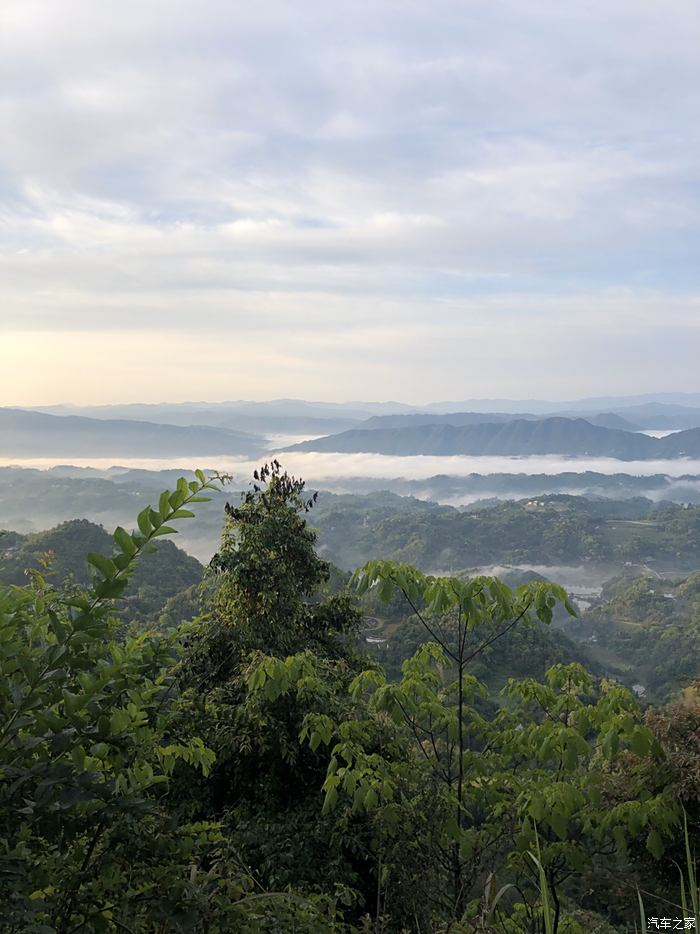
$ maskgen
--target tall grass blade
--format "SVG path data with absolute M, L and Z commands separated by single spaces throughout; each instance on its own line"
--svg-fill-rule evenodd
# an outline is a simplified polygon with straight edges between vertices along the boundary
M 690 917 L 690 914 L 688 910 L 687 897 L 684 877 L 682 872 L 679 866 L 680 885 L 681 899 L 681 903 L 683 914 L 684 919 Z
M 540 890 L 541 894 L 545 934 L 555 934 L 554 927 L 554 916 L 550 899 L 550 892 L 548 883 L 541 859 L 541 853 L 538 834 L 535 832 L 535 842 L 537 855 L 530 853 L 529 854 L 537 866 Z
M 694 860 L 692 856 L 687 823 L 687 815 L 685 809 L 683 809 L 683 817 L 685 848 L 686 853 L 687 871 L 688 887 L 694 915 L 696 920 L 700 914 L 700 892 L 698 891 Z
M 641 893 L 637 887 L 638 898 L 640 910 L 641 930 L 642 934 L 648 934 L 648 930 L 647 926 L 646 915 L 643 901 Z

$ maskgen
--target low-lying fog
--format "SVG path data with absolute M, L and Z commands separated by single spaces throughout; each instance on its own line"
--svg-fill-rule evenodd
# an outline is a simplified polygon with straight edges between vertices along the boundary
M 608 475 L 621 474 L 644 477 L 661 474 L 674 477 L 700 473 L 700 459 L 679 458 L 636 461 L 625 461 L 604 457 L 570 457 L 558 455 L 499 456 L 448 456 L 426 455 L 405 456 L 353 453 L 286 452 L 277 456 L 288 471 L 313 483 L 359 478 L 422 480 L 437 476 L 467 477 L 471 474 L 555 474 L 590 471 Z M 0 466 L 13 466 L 45 469 L 69 463 L 77 467 L 91 467 L 102 471 L 115 466 L 131 469 L 161 470 L 176 469 L 191 471 L 196 467 L 230 473 L 238 480 L 246 480 L 265 457 L 253 459 L 227 456 L 203 456 L 196 460 L 189 456 L 165 458 L 22 458 L 0 457 Z
M 637 433 L 639 433 L 654 438 L 660 439 L 680 432 L 682 429 L 661 430 L 657 429 L 645 429 Z
M 470 569 L 474 574 L 506 578 L 513 572 L 533 572 L 549 580 L 554 581 L 563 586 L 570 592 L 583 596 L 595 597 L 600 595 L 604 583 L 619 573 L 619 569 L 609 565 L 547 565 L 528 564 L 524 565 L 493 565 Z

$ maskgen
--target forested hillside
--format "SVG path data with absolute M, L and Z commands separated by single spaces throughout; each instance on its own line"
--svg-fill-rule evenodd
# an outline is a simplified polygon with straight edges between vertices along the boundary
M 313 518 L 323 556 L 349 571 L 371 557 L 404 557 L 429 570 L 462 570 L 469 567 L 528 562 L 540 565 L 602 560 L 616 566 L 628 561 L 690 571 L 700 568 L 698 542 L 699 504 L 688 507 L 662 499 L 676 492 L 683 499 L 700 495 L 696 479 L 642 478 L 571 475 L 555 478 L 498 475 L 467 478 L 434 477 L 429 481 L 390 481 L 400 493 L 452 497 L 467 489 L 487 498 L 458 508 L 388 491 L 386 479 L 366 484 L 373 492 L 353 494 L 323 492 Z M 99 471 L 73 468 L 46 470 L 0 468 L 0 525 L 18 532 L 38 531 L 79 516 L 106 526 L 133 523 L 133 516 L 164 486 L 175 481 L 178 471 L 115 470 L 102 477 Z M 195 523 L 181 530 L 177 543 L 205 563 L 212 557 L 220 537 L 221 513 L 213 504 L 204 504 Z M 537 491 L 550 488 L 554 479 L 562 488 L 579 492 L 590 484 L 607 495 L 549 495 Z M 242 481 L 238 479 L 224 495 L 235 502 Z M 655 499 L 633 494 L 637 488 Z
M 372 557 L 388 557 L 409 561 L 431 570 L 446 569 L 452 571 L 497 564 L 565 564 L 593 562 L 615 565 L 650 562 L 662 567 L 697 569 L 700 565 L 700 507 L 656 506 L 648 500 L 607 501 L 568 496 L 546 496 L 531 500 L 492 503 L 489 508 L 460 510 L 384 494 L 373 498 L 345 497 L 324 498 L 317 521 L 323 553 L 342 567 L 353 567 Z
M 223 535 L 198 619 L 169 631 L 128 634 L 123 625 L 124 599 L 150 561 L 178 560 L 177 580 L 199 571 L 172 547 L 150 551 L 220 489 L 218 478 L 181 481 L 138 514 L 135 533 L 118 527 L 108 546 L 104 531 L 76 522 L 40 537 L 6 536 L 5 575 L 17 575 L 20 553 L 32 564 L 45 544 L 54 544 L 57 568 L 85 581 L 74 543 L 83 534 L 103 550 L 89 553 L 90 577 L 81 590 L 35 571 L 27 583 L 2 587 L 0 598 L 0 894 L 5 930 L 23 932 L 131 931 L 254 932 L 416 932 L 607 934 L 632 930 L 641 913 L 689 917 L 698 898 L 692 855 L 700 839 L 697 735 L 700 728 L 700 702 L 692 686 L 669 708 L 643 711 L 632 693 L 572 660 L 566 640 L 547 638 L 551 624 L 575 612 L 562 588 L 540 579 L 509 586 L 492 577 L 433 577 L 397 560 L 370 561 L 349 580 L 316 554 L 315 497 L 274 463 L 257 472 L 248 492 L 226 504 Z M 373 623 L 379 613 L 400 631 L 385 669 L 362 649 Z M 691 577 L 674 592 L 691 609 L 697 604 L 697 580 Z M 606 596 L 631 605 L 643 591 L 619 583 Z
M 474 456 L 495 455 L 521 456 L 541 454 L 584 455 L 616 458 L 623 461 L 700 456 L 700 429 L 696 428 L 680 431 L 662 438 L 653 438 L 641 433 L 596 425 L 580 418 L 551 417 L 543 419 L 511 419 L 506 421 L 459 424 L 429 422 L 405 427 L 365 429 L 355 428 L 336 434 L 302 442 L 285 449 L 292 451 L 341 452 L 356 452 L 406 456 L 415 455 L 470 455 Z
M 603 589 L 603 600 L 577 621 L 575 627 L 566 626 L 565 630 L 584 645 L 591 656 L 621 677 L 629 679 L 632 675 L 642 696 L 657 701 L 667 699 L 677 693 L 679 686 L 691 682 L 697 675 L 700 662 L 700 574 L 696 573 L 680 581 L 668 581 L 651 574 L 638 577 L 625 577 L 610 582 Z
M 108 553 L 112 544 L 111 535 L 102 527 L 88 521 L 75 519 L 64 523 L 49 531 L 27 535 L 0 531 L 0 581 L 6 584 L 23 585 L 30 571 L 40 571 L 53 585 L 60 585 L 67 579 L 84 588 L 91 581 L 90 566 L 87 561 L 88 553 Z M 169 541 L 163 541 L 156 544 L 153 552 L 145 556 L 135 569 L 124 594 L 121 615 L 125 620 L 155 623 L 166 602 L 200 583 L 203 573 L 202 564 Z
M 446 424 L 453 426 L 465 426 L 482 424 L 511 422 L 517 420 L 515 415 L 507 413 L 477 412 L 456 412 L 444 414 L 421 413 L 374 416 L 364 421 L 360 427 L 364 429 L 387 429 Z M 589 424 L 602 427 L 637 432 L 640 426 L 615 413 L 598 413 L 584 416 Z M 550 416 L 521 413 L 516 417 L 520 420 L 542 420 Z

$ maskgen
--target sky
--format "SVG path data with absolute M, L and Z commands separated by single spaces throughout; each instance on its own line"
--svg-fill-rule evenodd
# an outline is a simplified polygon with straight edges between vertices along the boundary
M 695 0 L 406 0 L 304 1 L 173 0 L 1 0 L 0 16 L 0 405 L 293 397 L 421 402 L 480 397 L 569 399 L 589 395 L 698 390 L 700 338 L 700 7 Z

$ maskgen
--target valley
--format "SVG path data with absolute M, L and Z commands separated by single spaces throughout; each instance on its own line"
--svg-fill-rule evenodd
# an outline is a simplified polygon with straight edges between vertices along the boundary
M 632 603 L 623 615 L 611 588 L 652 581 L 657 590 L 673 592 L 700 570 L 700 505 L 660 502 L 641 495 L 624 497 L 553 493 L 514 499 L 491 497 L 457 507 L 385 490 L 343 494 L 318 486 L 319 498 L 309 518 L 318 535 L 318 553 L 338 568 L 342 579 L 367 561 L 380 558 L 411 563 L 432 574 L 468 578 L 492 574 L 514 587 L 531 580 L 551 580 L 567 588 L 581 615 L 576 620 L 555 622 L 569 641 L 563 657 L 585 658 L 586 663 L 632 687 L 641 684 L 648 700 L 659 700 L 686 684 L 700 661 L 694 640 L 694 618 L 686 602 L 661 601 L 666 613 L 663 619 L 652 619 Z M 0 468 L 0 509 L 5 533 L 0 534 L 0 578 L 20 584 L 24 567 L 36 566 L 36 556 L 48 551 L 57 554 L 56 579 L 69 573 L 84 583 L 87 567 L 75 557 L 109 543 L 104 529 L 133 522 L 133 517 L 162 487 L 172 483 L 178 472 L 64 467 L 49 469 Z M 129 618 L 156 621 L 169 600 L 174 607 L 180 600 L 195 613 L 197 604 L 189 590 L 202 578 L 202 565 L 167 543 L 163 559 L 170 555 L 169 590 L 137 582 Z M 201 505 L 196 523 L 182 527 L 177 543 L 206 565 L 219 546 L 222 529 L 221 500 Z M 398 658 L 393 668 L 397 672 L 410 625 L 405 615 L 392 616 L 371 608 L 366 611 L 382 620 L 367 647 L 379 658 Z M 635 636 L 635 652 L 624 650 L 624 632 L 632 626 L 642 627 L 647 636 Z M 653 673 L 656 636 L 662 639 L 664 663 Z M 241 498 L 234 481 L 222 496 L 233 507 Z M 192 570 L 180 577 L 176 559 L 192 561 Z M 680 657 L 684 659 L 673 676 L 666 661 Z M 520 477 L 520 481 L 547 482 L 547 478 Z M 73 539 L 67 560 L 64 541 Z M 513 484 L 515 478 L 501 476 L 501 481 Z M 145 604 L 138 593 L 151 593 Z M 42 531 L 61 522 L 53 533 Z M 145 558 L 144 573 L 153 562 Z M 666 643 L 676 645 L 670 654 Z

